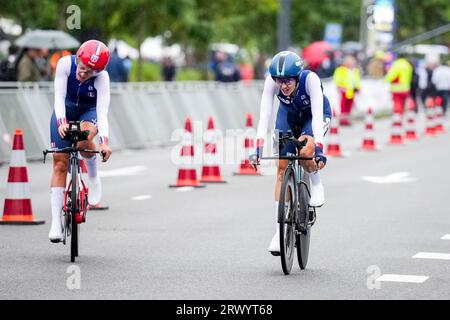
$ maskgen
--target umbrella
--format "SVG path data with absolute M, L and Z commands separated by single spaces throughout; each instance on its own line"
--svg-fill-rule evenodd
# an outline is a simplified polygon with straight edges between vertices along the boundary
M 20 47 L 30 48 L 34 48 L 38 49 L 42 48 L 58 50 L 78 47 L 80 45 L 79 41 L 74 38 L 68 34 L 62 31 L 56 30 L 34 30 L 27 33 L 16 40 L 15 44 Z
M 312 43 L 304 48 L 302 53 L 303 59 L 307 61 L 309 65 L 312 69 L 316 69 L 321 63 L 324 60 L 329 56 L 329 52 L 333 50 L 332 45 L 324 41 L 318 41 Z

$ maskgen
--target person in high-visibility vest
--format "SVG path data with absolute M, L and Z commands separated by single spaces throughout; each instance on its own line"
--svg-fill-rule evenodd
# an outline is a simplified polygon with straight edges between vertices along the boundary
M 50 64 L 52 72 L 52 75 L 55 75 L 56 69 L 57 64 L 60 58 L 71 55 L 71 53 L 69 50 L 65 50 L 59 51 L 59 50 L 55 52 L 54 52 L 50 58 Z
M 360 91 L 360 74 L 359 70 L 356 65 L 356 59 L 352 56 L 346 56 L 341 66 L 336 69 L 333 76 L 335 83 L 340 93 L 341 99 L 341 104 L 340 121 L 339 119 L 340 125 L 346 126 L 351 125 L 350 116 L 351 110 L 353 105 L 355 93 Z
M 390 90 L 392 94 L 393 100 L 394 105 L 393 110 L 394 113 L 403 115 L 404 111 L 405 103 L 410 94 L 412 77 L 413 77 L 413 67 L 410 62 L 406 59 L 405 55 L 399 55 L 399 57 L 393 62 L 391 67 L 385 77 L 385 81 L 390 82 Z

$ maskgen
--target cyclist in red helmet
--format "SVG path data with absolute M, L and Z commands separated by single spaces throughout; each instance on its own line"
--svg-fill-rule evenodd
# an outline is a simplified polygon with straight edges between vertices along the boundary
M 70 141 L 64 139 L 69 126 L 67 121 L 81 121 L 81 129 L 91 131 L 87 141 L 79 142 L 78 147 L 88 149 L 97 149 L 93 140 L 97 132 L 99 136 L 99 145 L 98 150 L 105 153 L 103 161 L 108 161 L 112 151 L 109 146 L 109 129 L 107 116 L 110 100 L 109 75 L 105 69 L 109 61 L 110 53 L 108 47 L 103 43 L 97 40 L 89 40 L 81 45 L 76 55 L 66 56 L 59 60 L 56 69 L 54 84 L 55 94 L 54 111 L 52 115 L 50 127 L 51 131 L 51 148 L 60 149 L 70 146 Z M 53 154 L 53 172 L 51 180 L 51 200 L 52 222 L 49 238 L 53 243 L 62 240 L 61 213 L 63 205 L 69 154 Z M 96 156 L 81 153 L 85 161 L 89 177 L 89 205 L 96 205 L 101 201 L 101 183 L 97 173 Z

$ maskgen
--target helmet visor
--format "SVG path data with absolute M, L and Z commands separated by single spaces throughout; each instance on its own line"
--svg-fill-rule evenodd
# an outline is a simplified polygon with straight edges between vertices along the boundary
M 282 84 L 286 84 L 287 86 L 291 86 L 295 84 L 296 84 L 297 79 L 292 77 L 287 78 L 273 77 L 273 78 L 277 85 L 281 86 Z

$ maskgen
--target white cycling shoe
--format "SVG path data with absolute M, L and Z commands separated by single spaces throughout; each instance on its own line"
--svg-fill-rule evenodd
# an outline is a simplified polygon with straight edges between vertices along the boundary
M 49 238 L 52 243 L 57 243 L 63 240 L 62 226 L 61 223 L 61 217 L 60 215 L 56 216 L 58 217 L 54 216 L 52 218 L 51 228 L 49 234 Z
M 281 255 L 280 254 L 280 241 L 279 232 L 276 232 L 276 233 L 273 237 L 271 242 L 269 246 L 269 251 L 272 255 L 277 256 Z
M 311 184 L 311 197 L 309 203 L 310 206 L 313 207 L 321 207 L 325 203 L 324 192 L 324 188 L 322 184 L 323 183 L 316 184 L 318 185 Z
M 89 178 L 89 183 L 88 192 L 89 190 L 88 197 L 88 201 L 89 205 L 94 206 L 100 203 L 101 198 L 102 194 L 102 187 L 101 182 L 99 177 L 98 176 L 94 178 Z

